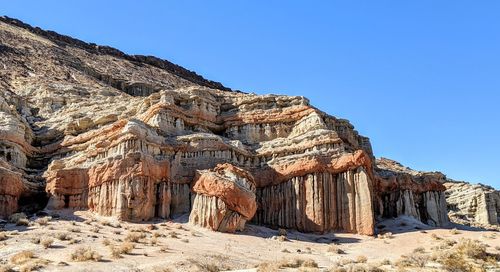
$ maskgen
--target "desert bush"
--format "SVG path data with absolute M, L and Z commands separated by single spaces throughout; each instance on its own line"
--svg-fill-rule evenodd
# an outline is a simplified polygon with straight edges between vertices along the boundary
M 355 263 L 366 263 L 368 259 L 366 256 L 362 255 L 358 256 L 357 256 L 355 261 L 357 262 Z
M 279 228 L 278 231 L 278 236 L 285 236 L 286 238 L 287 234 L 287 230 L 282 228 Z
M 27 219 L 27 218 L 26 214 L 22 213 L 15 213 L 10 216 L 9 217 L 9 221 L 12 223 L 16 223 L 21 219 Z
M 68 229 L 70 232 L 77 233 L 81 233 L 81 229 L 76 227 L 72 227 Z
M 181 241 L 185 243 L 189 243 L 189 239 L 181 239 Z
M 172 238 L 178 239 L 179 238 L 179 234 L 177 232 L 173 231 L 172 231 L 169 233 L 169 237 Z
M 116 259 L 117 258 L 121 258 L 121 255 L 124 254 L 130 254 L 135 247 L 135 246 L 133 243 L 129 242 L 125 242 L 118 246 L 111 246 L 110 249 L 112 257 Z
M 53 245 L 54 240 L 51 238 L 44 238 L 40 240 L 40 244 L 46 249 L 50 247 L 51 247 L 52 243 Z
M 436 234 L 434 233 L 430 235 L 432 236 L 431 237 L 435 240 L 441 240 L 444 238 L 442 238 Z
M 12 265 L 6 264 L 0 264 L 0 272 L 13 272 L 16 270 L 14 270 Z
M 382 239 L 393 239 L 394 237 L 393 233 L 389 232 L 385 232 L 387 233 L 379 234 L 378 234 L 377 238 Z
M 30 238 L 30 241 L 34 244 L 40 244 L 41 240 L 41 238 L 36 236 L 34 236 Z
M 35 261 L 31 261 L 21 266 L 19 269 L 20 272 L 28 272 L 37 271 L 45 267 L 49 262 L 46 260 L 33 260 Z
M 450 230 L 450 233 L 453 235 L 457 235 L 461 233 L 455 228 L 454 228 Z
M 63 241 L 70 240 L 71 238 L 71 237 L 68 233 L 64 232 L 60 232 L 56 234 L 55 233 L 55 237 L 59 240 Z
M 425 248 L 423 247 L 418 247 L 414 249 L 413 252 L 414 253 L 425 253 Z
M 16 225 L 19 226 L 29 226 L 30 222 L 28 219 L 24 218 L 19 218 L 21 219 L 17 220 Z
M 103 257 L 95 251 L 93 250 L 89 247 L 85 248 L 86 247 L 82 247 L 77 249 L 71 254 L 71 260 L 79 262 L 90 261 L 100 261 Z
M 90 230 L 95 233 L 99 233 L 100 232 L 100 228 L 97 226 L 92 226 Z
M 402 268 L 411 267 L 416 267 L 420 268 L 425 267 L 425 265 L 429 262 L 430 258 L 428 255 L 420 253 L 413 253 L 415 254 L 406 255 L 402 255 L 400 259 L 396 261 L 395 265 L 398 267 Z
M 330 253 L 341 254 L 345 254 L 345 251 L 340 248 L 336 245 L 333 244 L 329 246 L 327 250 Z
M 314 268 L 318 267 L 318 265 L 314 260 L 308 259 L 307 260 L 301 259 L 296 258 L 296 259 L 287 260 L 285 259 L 278 263 L 278 267 L 281 268 L 297 268 L 301 267 L 310 268 Z
M 51 217 L 42 217 L 35 220 L 35 221 L 38 225 L 43 226 L 48 225 L 48 224 L 51 219 Z
M 106 238 L 106 239 L 103 240 L 102 243 L 104 246 L 108 246 L 112 243 L 111 242 L 110 240 Z
M 17 253 L 10 258 L 10 261 L 12 264 L 19 265 L 23 264 L 34 258 L 35 255 L 33 251 L 25 250 L 18 253 Z
M 469 239 L 462 239 L 456 244 L 455 249 L 458 253 L 474 259 L 483 259 L 483 260 L 487 257 L 486 246 L 478 241 Z
M 8 235 L 6 233 L 2 232 L 0 232 L 0 241 L 3 241 L 8 239 Z
M 138 232 L 129 232 L 125 238 L 125 241 L 138 243 L 140 240 L 145 238 L 146 236 L 146 234 Z

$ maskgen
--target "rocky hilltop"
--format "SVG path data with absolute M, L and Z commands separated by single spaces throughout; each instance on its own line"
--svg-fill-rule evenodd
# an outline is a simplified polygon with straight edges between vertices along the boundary
M 258 95 L 234 91 L 169 62 L 152 57 L 127 55 L 115 49 L 86 43 L 66 36 L 32 27 L 14 19 L 0 16 L 0 215 L 5 217 L 17 211 L 32 213 L 44 208 L 85 210 L 130 221 L 142 221 L 190 213 L 190 223 L 217 230 L 231 232 L 244 228 L 245 222 L 308 232 L 342 231 L 372 235 L 376 218 L 410 215 L 434 227 L 448 224 L 444 174 L 412 172 L 389 160 L 375 161 L 369 138 L 360 135 L 348 121 L 331 116 L 312 106 L 304 96 Z

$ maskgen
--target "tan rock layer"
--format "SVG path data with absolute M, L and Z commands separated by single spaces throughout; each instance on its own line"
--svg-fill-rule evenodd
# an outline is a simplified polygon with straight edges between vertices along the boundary
M 374 223 L 371 182 L 368 174 L 362 166 L 356 169 L 336 174 L 329 172 L 312 173 L 292 178 L 288 181 L 275 185 L 257 189 L 259 207 L 253 222 L 272 226 L 295 229 L 302 231 L 324 232 L 337 230 L 370 235 L 374 234 Z
M 246 171 L 228 164 L 221 165 L 218 165 L 212 172 L 198 172 L 192 189 L 194 193 L 216 197 L 224 202 L 229 209 L 237 212 L 243 216 L 246 220 L 250 220 L 254 215 L 257 207 L 255 200 L 255 182 L 252 176 Z M 250 182 L 253 188 L 246 188 L 241 185 L 218 174 L 217 173 L 223 171 L 228 171 L 233 173 L 238 176 L 243 178 Z

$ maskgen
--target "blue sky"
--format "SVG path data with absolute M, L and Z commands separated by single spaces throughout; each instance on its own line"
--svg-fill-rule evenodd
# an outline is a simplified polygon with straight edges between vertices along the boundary
M 455 179 L 488 184 L 500 188 L 500 2 L 496 1 L 440 1 L 430 0 L 408 1 L 241 1 L 228 0 L 202 1 L 25 1 L 3 1 L 0 14 L 20 19 L 28 23 L 88 41 L 116 47 L 127 53 L 153 55 L 167 59 L 232 88 L 261 94 L 270 93 L 307 96 L 315 106 L 333 115 L 349 119 L 362 134 L 370 137 L 376 155 L 392 158 L 415 169 L 432 171 L 438 170 Z

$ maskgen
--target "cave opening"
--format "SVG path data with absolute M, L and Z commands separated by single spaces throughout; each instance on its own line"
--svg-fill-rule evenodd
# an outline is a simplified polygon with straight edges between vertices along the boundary
M 18 201 L 19 211 L 22 212 L 26 213 L 27 215 L 34 214 L 42 210 L 46 207 L 49 200 L 49 195 L 45 192 L 35 192 L 30 194 L 24 195 L 21 196 Z

